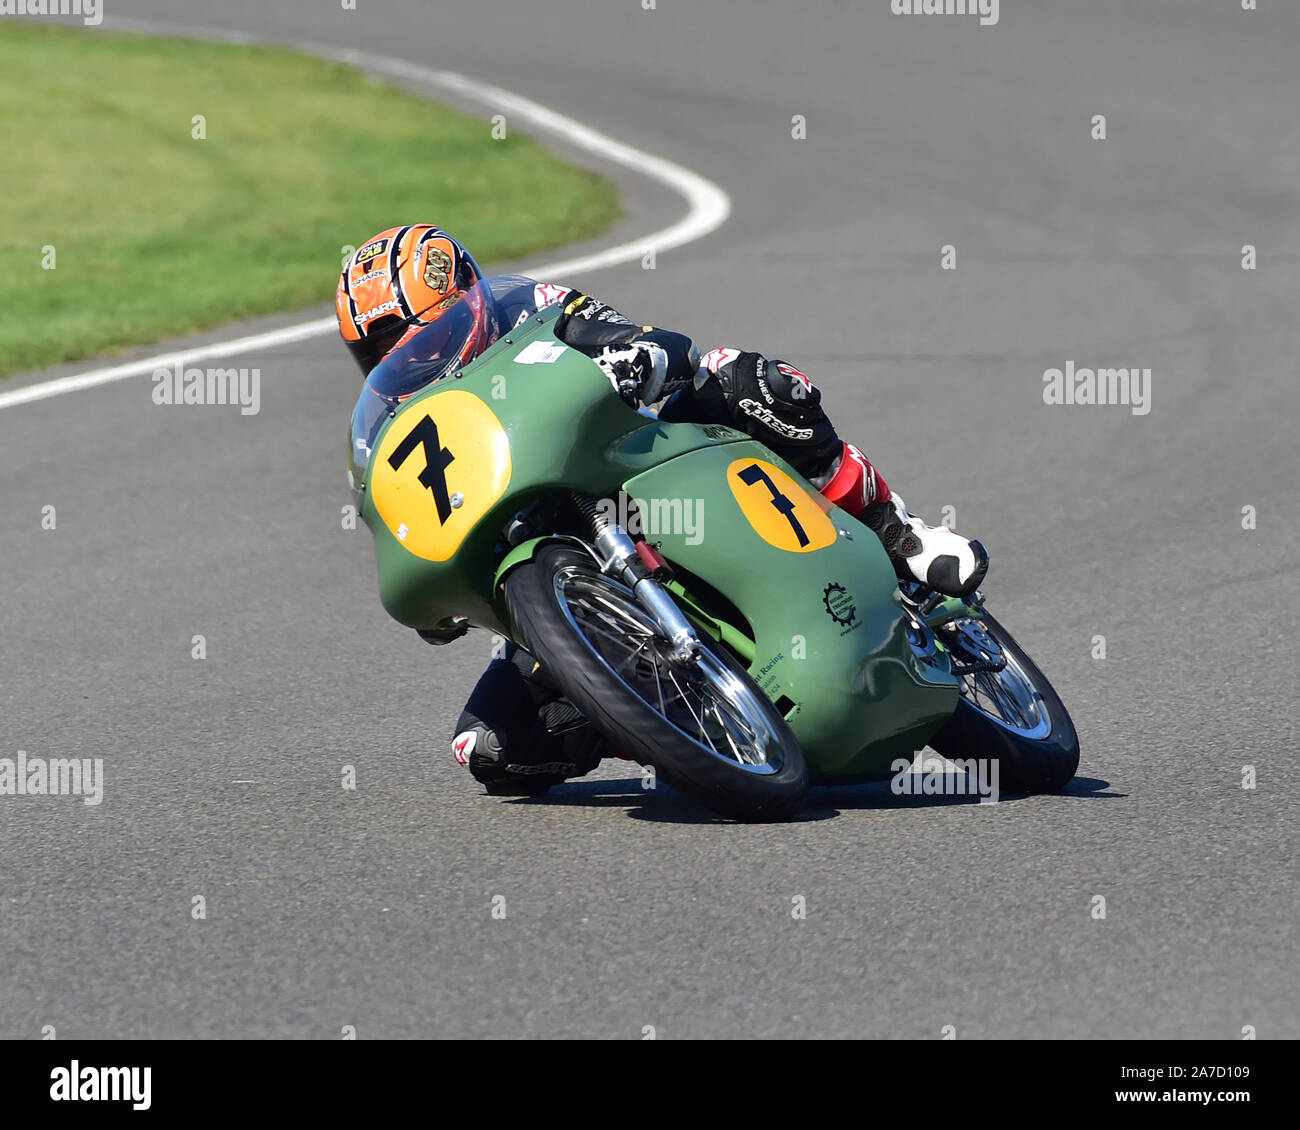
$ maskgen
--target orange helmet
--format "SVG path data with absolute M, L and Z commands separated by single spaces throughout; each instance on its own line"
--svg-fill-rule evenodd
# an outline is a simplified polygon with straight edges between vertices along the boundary
M 442 315 L 484 276 L 473 258 L 459 242 L 435 226 L 424 224 L 390 228 L 365 243 L 348 261 L 341 274 L 336 296 L 336 309 L 341 335 L 366 376 L 391 350 Z

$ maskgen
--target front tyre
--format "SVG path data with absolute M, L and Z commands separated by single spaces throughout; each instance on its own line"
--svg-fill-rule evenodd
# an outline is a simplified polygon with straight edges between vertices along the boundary
M 1067 710 L 1045 676 L 997 619 L 985 612 L 980 618 L 965 618 L 938 633 L 955 660 L 978 665 L 980 659 L 1001 656 L 1007 663 L 1000 671 L 984 670 L 963 676 L 958 708 L 945 726 L 929 744 L 950 762 L 971 759 L 998 761 L 998 789 L 1023 795 L 1056 792 L 1064 788 L 1076 773 L 1080 754 L 1078 737 Z M 979 776 L 987 782 L 992 778 L 981 769 Z
M 669 645 L 628 587 L 603 573 L 591 556 L 571 546 L 555 543 L 542 546 L 533 560 L 511 572 L 505 582 L 505 598 L 518 641 L 538 659 L 549 677 L 613 745 L 643 764 L 652 764 L 660 776 L 678 791 L 723 816 L 742 821 L 775 821 L 789 818 L 802 805 L 809 785 L 806 761 L 788 724 L 735 658 L 710 639 L 702 639 L 698 656 L 686 663 L 669 659 Z

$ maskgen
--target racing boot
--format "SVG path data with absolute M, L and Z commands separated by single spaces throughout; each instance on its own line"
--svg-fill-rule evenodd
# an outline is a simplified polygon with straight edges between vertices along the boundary
M 452 744 L 453 756 L 494 796 L 541 796 L 552 786 L 593 771 L 604 756 L 613 753 L 605 740 L 569 701 L 561 697 L 543 676 L 534 657 L 510 645 L 506 657 L 494 660 L 480 678 L 458 721 Z
M 839 459 L 821 479 L 811 479 L 828 499 L 858 518 L 878 535 L 900 579 L 919 582 L 934 590 L 952 596 L 965 596 L 975 591 L 983 581 L 989 565 L 988 553 L 979 541 L 969 540 L 945 527 L 932 527 L 908 513 L 901 497 L 892 491 L 860 450 L 847 442 Z

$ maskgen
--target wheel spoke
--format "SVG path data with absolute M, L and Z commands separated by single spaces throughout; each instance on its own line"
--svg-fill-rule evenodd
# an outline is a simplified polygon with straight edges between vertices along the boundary
M 721 717 L 718 705 L 715 701 L 713 705 L 713 712 L 716 719 L 723 732 L 728 744 L 731 748 L 733 757 L 740 762 L 745 762 L 747 759 L 736 744 L 730 729 Z
M 646 636 L 635 650 L 631 651 L 625 659 L 615 670 L 617 673 L 621 673 L 623 669 L 634 662 L 654 637 Z
M 595 570 L 572 566 L 555 575 L 556 591 L 566 615 L 593 653 L 626 686 L 661 717 L 707 753 L 750 770 L 768 773 L 780 768 L 780 738 L 762 722 L 762 705 L 746 683 L 709 651 L 709 643 L 691 663 L 675 663 L 655 645 L 660 637 L 654 624 L 627 588 Z
M 718 749 L 705 729 L 702 719 L 698 716 L 677 681 L 675 673 L 670 669 L 668 675 L 674 686 L 678 691 L 679 696 L 696 723 L 700 734 L 709 744 L 710 748 L 716 753 Z

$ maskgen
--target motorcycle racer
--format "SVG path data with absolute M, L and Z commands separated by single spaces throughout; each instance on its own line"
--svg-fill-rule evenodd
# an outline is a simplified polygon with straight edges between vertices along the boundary
M 660 420 L 726 424 L 761 442 L 796 469 L 831 502 L 858 518 L 879 537 L 898 575 L 949 595 L 965 596 L 980 586 L 989 565 L 985 547 L 944 527 L 931 527 L 911 514 L 859 448 L 841 440 L 822 407 L 820 391 L 804 373 L 787 362 L 736 348 L 716 348 L 705 354 L 686 334 L 636 323 L 610 305 L 576 289 L 517 276 L 486 277 L 466 248 L 433 224 L 389 228 L 361 246 L 342 270 L 335 299 L 341 336 L 365 376 L 396 351 L 418 355 L 421 336 L 458 305 L 469 329 L 452 344 L 461 367 L 485 351 L 504 332 L 548 306 L 562 306 L 553 332 L 560 341 L 592 358 L 625 401 L 647 407 L 660 402 Z M 614 750 L 554 688 L 533 656 L 509 644 L 504 655 L 490 662 L 462 711 L 451 746 L 455 756 L 492 795 L 536 795 L 562 780 L 586 774 Z M 432 644 L 446 644 L 465 634 L 469 624 L 459 618 L 419 634 Z

